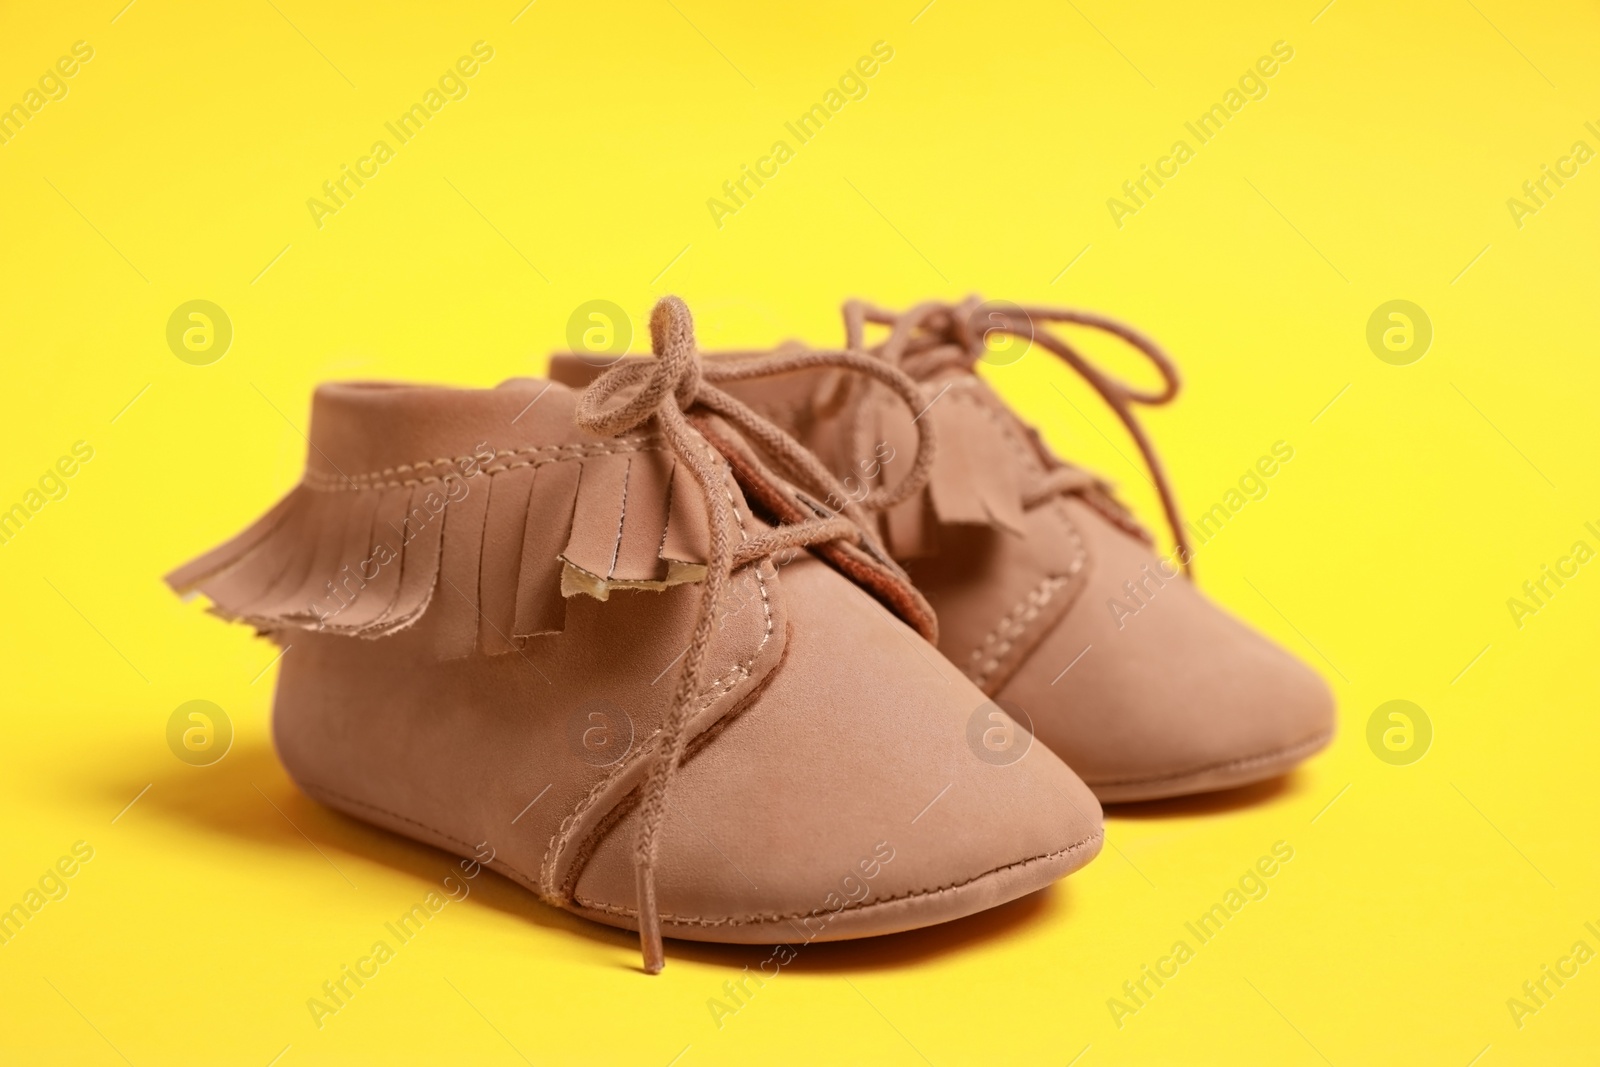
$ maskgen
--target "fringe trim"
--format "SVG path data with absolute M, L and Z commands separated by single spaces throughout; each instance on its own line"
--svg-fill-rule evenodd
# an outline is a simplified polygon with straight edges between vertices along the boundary
M 937 553 L 936 529 L 939 524 L 984 525 L 1023 535 L 1024 526 L 1022 455 L 1029 450 L 1007 413 L 983 395 L 957 381 L 926 409 L 921 417 L 933 420 L 940 446 L 926 489 L 884 513 L 882 527 L 887 548 L 897 560 L 931 556 Z M 876 410 L 877 438 L 893 447 L 897 456 L 915 455 L 916 430 L 903 406 L 884 404 Z
M 691 474 L 651 437 L 544 447 L 422 461 L 350 477 L 312 472 L 262 518 L 231 540 L 168 575 L 168 584 L 180 594 L 205 593 L 214 613 L 270 633 L 293 628 L 378 639 L 412 626 L 430 610 L 437 615 L 436 638 L 442 658 L 511 652 L 531 637 L 564 629 L 565 598 L 583 594 L 605 601 L 615 589 L 660 591 L 704 578 L 710 546 L 704 500 Z

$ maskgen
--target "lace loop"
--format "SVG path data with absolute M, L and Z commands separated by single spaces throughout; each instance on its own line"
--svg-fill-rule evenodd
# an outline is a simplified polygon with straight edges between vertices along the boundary
M 1112 409 L 1136 443 L 1149 470 L 1173 538 L 1177 558 L 1185 573 L 1193 578 L 1192 550 L 1166 470 L 1134 411 L 1134 405 L 1159 406 L 1173 401 L 1182 385 L 1176 364 L 1158 344 L 1129 325 L 1095 313 L 1071 309 L 980 303 L 974 295 L 958 305 L 927 302 L 900 314 L 859 301 L 846 302 L 843 312 L 848 347 L 863 350 L 866 323 L 890 326 L 890 336 L 871 350 L 887 362 L 905 368 L 914 379 L 925 380 L 955 364 L 970 370 L 985 352 L 990 334 L 999 333 L 1038 343 L 1077 371 Z M 1116 336 L 1147 358 L 1160 374 L 1163 387 L 1154 391 L 1137 388 L 1099 369 L 1065 338 L 1041 326 L 1050 323 L 1085 326 Z M 1078 491 L 1082 479 L 1052 475 L 1043 487 L 1050 492 L 1031 494 L 1030 504 L 1061 491 Z
M 1182 384 L 1176 363 L 1155 341 L 1114 318 L 1064 307 L 1022 307 L 996 302 L 981 303 L 974 295 L 955 305 L 929 301 L 900 314 L 862 301 L 845 302 L 845 345 L 854 350 L 866 350 L 866 323 L 890 327 L 890 336 L 869 350 L 923 382 L 956 365 L 970 372 L 984 353 L 991 334 L 1000 333 L 1040 344 L 1082 377 L 1120 419 L 1139 450 L 1160 499 L 1179 562 L 1187 576 L 1194 577 L 1194 555 L 1166 469 L 1134 411 L 1134 405 L 1161 406 L 1177 397 Z M 1140 389 L 1101 370 L 1059 334 L 1043 328 L 1043 322 L 1086 327 L 1108 333 L 1146 357 L 1163 380 L 1159 390 Z M 1060 492 L 1083 491 L 1083 477 L 1052 473 L 1040 490 L 1029 494 L 1029 506 Z
M 668 297 L 658 302 L 651 316 L 652 349 L 656 358 L 651 361 L 624 361 L 603 374 L 581 395 L 574 419 L 580 427 L 596 433 L 615 437 L 636 428 L 656 414 L 665 395 L 674 395 L 680 411 L 687 410 L 698 396 L 702 379 L 688 309 L 678 297 Z M 604 403 L 623 390 L 643 382 L 637 393 L 615 409 L 604 410 Z
M 703 364 L 696 345 L 691 314 L 682 300 L 672 295 L 657 302 L 651 317 L 653 359 L 627 360 L 607 370 L 581 394 L 573 418 L 588 431 L 617 437 L 656 418 L 664 439 L 696 479 L 706 503 L 710 532 L 709 558 L 692 635 L 661 730 L 658 748 L 641 787 L 640 832 L 634 850 L 640 939 L 646 973 L 659 973 L 665 964 L 655 883 L 655 869 L 668 789 L 682 760 L 689 738 L 687 728 L 701 696 L 703 675 L 721 598 L 734 569 L 784 551 L 834 541 L 856 542 L 882 558 L 888 558 L 870 531 L 866 500 L 847 505 L 843 512 L 780 526 L 753 537 L 743 536 L 724 484 L 728 471 L 711 438 L 696 433 L 686 413 L 697 408 L 720 416 L 779 463 L 793 483 L 819 495 L 848 501 L 848 494 L 817 457 L 787 433 L 712 383 L 771 376 L 823 365 L 870 377 L 888 386 L 914 409 L 922 403 L 922 389 L 902 371 L 864 354 L 849 352 L 785 352 L 770 356 Z M 926 484 L 936 447 L 930 423 L 922 423 L 907 496 Z M 637 391 L 612 408 L 605 405 L 630 388 Z M 733 541 L 736 528 L 744 539 L 736 548 Z

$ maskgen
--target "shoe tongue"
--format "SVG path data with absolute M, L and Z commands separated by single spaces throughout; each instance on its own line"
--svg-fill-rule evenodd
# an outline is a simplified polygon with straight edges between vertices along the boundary
M 785 525 L 832 515 L 834 511 L 771 470 L 744 437 L 718 415 L 695 414 L 690 420 L 700 432 L 728 461 L 746 497 Z M 905 572 L 893 561 L 857 545 L 839 540 L 813 545 L 810 549 L 868 592 L 931 643 L 938 642 L 937 619 L 930 605 L 914 587 Z

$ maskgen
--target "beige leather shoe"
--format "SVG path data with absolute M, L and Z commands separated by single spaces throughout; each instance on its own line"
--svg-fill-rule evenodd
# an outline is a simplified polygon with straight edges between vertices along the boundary
M 687 308 L 669 297 L 651 319 L 657 359 L 628 362 L 579 395 L 560 383 L 518 379 L 488 391 L 367 383 L 323 385 L 316 391 L 304 480 L 248 531 L 168 577 L 175 589 L 203 591 L 221 616 L 249 623 L 286 646 L 273 714 L 276 745 L 287 770 L 309 795 L 346 813 L 465 857 L 480 857 L 554 906 L 640 933 L 649 972 L 663 966 L 661 935 L 708 941 L 794 944 L 899 931 L 953 919 L 1031 892 L 1087 863 L 1102 845 L 1099 805 L 1083 783 L 1043 746 L 1033 746 L 933 647 L 934 615 L 871 533 L 862 506 L 831 513 L 814 501 L 844 491 L 811 455 L 711 383 L 826 367 L 872 378 L 908 403 L 920 396 L 911 380 L 881 360 L 827 354 L 700 370 Z M 934 454 L 927 434 L 901 460 L 912 477 L 873 506 L 918 493 Z
M 975 298 L 956 306 L 930 302 L 899 315 L 860 303 L 846 304 L 847 351 L 868 352 L 920 382 L 924 399 L 911 411 L 880 385 L 821 366 L 729 385 L 731 391 L 798 437 L 840 475 L 843 490 L 825 503 L 835 507 L 859 498 L 878 514 L 882 539 L 939 615 L 941 652 L 1076 770 L 1103 802 L 1143 800 L 1238 786 L 1283 773 L 1328 743 L 1335 725 L 1331 694 L 1311 670 L 1209 601 L 1184 575 L 1192 556 L 1170 487 L 1131 406 L 1169 402 L 1179 389 L 1175 367 L 1157 346 L 1125 325 L 1086 313 L 979 303 Z M 1158 559 L 1149 537 L 1098 476 L 1059 460 L 974 371 L 990 339 L 1022 338 L 1056 354 L 1083 375 L 1118 413 L 1148 461 L 1177 542 L 1173 554 Z M 1106 330 L 1150 357 L 1165 379 L 1160 392 L 1141 392 L 1103 374 L 1047 326 L 1057 322 Z M 876 495 L 907 480 L 920 428 L 935 426 L 940 448 L 926 485 L 891 506 L 878 506 Z M 578 384 L 593 374 L 579 358 L 563 354 L 552 361 L 552 377 Z M 888 326 L 888 338 L 867 347 L 867 324 Z

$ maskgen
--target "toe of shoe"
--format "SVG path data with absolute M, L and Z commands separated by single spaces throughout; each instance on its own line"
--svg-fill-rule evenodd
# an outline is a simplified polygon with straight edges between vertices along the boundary
M 1003 692 L 1034 716 L 1040 735 L 1085 779 L 1102 801 L 1146 799 L 1232 787 L 1280 774 L 1327 744 L 1335 728 L 1334 700 L 1326 683 L 1308 666 L 1215 605 L 1182 577 L 1147 583 L 1139 601 L 1130 599 L 1123 581 L 1140 577 L 1155 561 L 1146 548 L 1118 533 L 1094 536 L 1095 565 L 1080 599 Z M 1091 650 L 1054 684 L 1052 665 L 1069 661 L 1088 645 Z
M 752 704 L 725 719 L 714 738 L 690 755 L 671 785 L 654 874 L 664 934 L 699 940 L 766 943 L 835 939 L 898 931 L 961 917 L 1043 887 L 1094 858 L 1102 839 L 1100 808 L 1091 790 L 1051 752 L 1012 724 L 947 661 L 853 586 L 816 562 L 804 561 L 785 568 L 782 581 L 791 621 L 784 663 Z M 634 849 L 639 823 L 636 809 L 618 817 L 595 843 L 573 890 L 576 909 L 619 925 L 633 926 L 635 911 Z

